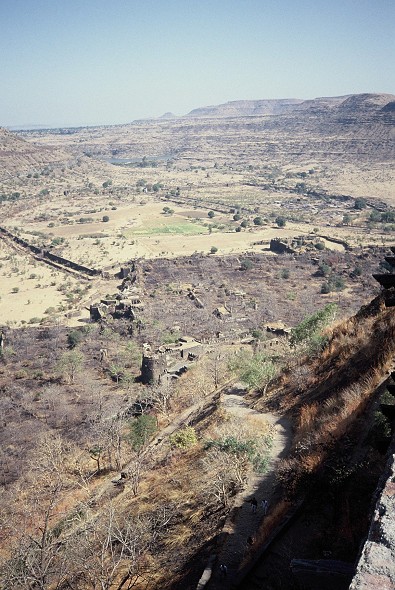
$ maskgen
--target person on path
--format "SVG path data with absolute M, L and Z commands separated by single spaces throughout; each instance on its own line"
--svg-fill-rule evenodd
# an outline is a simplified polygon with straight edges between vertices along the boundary
M 257 511 L 257 509 L 258 503 L 254 495 L 249 501 L 251 505 L 251 511 L 254 515 Z
M 254 538 L 251 536 L 250 535 L 247 539 L 247 546 L 250 547 L 254 544 Z
M 261 507 L 265 516 L 267 515 L 268 507 L 268 501 L 269 500 L 265 499 L 261 501 Z
M 227 577 L 228 569 L 226 565 L 225 564 L 221 564 L 219 569 L 220 569 L 221 574 L 223 578 Z

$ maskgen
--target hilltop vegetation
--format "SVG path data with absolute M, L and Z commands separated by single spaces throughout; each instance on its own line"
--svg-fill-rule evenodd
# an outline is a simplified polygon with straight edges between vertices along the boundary
M 393 431 L 379 403 L 395 404 L 386 380 L 393 367 L 395 334 L 394 309 L 384 305 L 393 292 L 380 293 L 371 273 L 392 270 L 384 258 L 392 241 L 395 221 L 393 185 L 393 95 L 353 95 L 309 101 L 240 101 L 194 111 L 184 118 L 169 117 L 113 127 L 46 130 L 0 134 L 2 228 L 0 232 L 0 412 L 2 428 L 0 432 L 0 587 L 14 590 L 168 590 L 195 589 L 207 563 L 216 555 L 226 555 L 234 537 L 240 549 L 230 562 L 229 580 L 237 582 L 284 520 L 290 523 L 251 574 L 273 589 L 298 587 L 289 567 L 291 558 L 354 561 L 369 524 L 369 508 Z M 259 500 L 270 493 L 269 512 L 245 510 L 244 504 L 256 493 Z M 220 573 L 216 565 L 208 588 L 218 588 Z M 255 583 L 247 578 L 242 588 L 249 589 Z
M 6 534 L 2 545 L 3 587 L 29 588 L 33 582 L 43 587 L 112 588 L 179 588 L 194 587 L 210 551 L 216 550 L 213 541 L 230 509 L 232 496 L 243 488 L 250 473 L 260 466 L 270 448 L 271 429 L 260 432 L 254 422 L 242 424 L 224 410 L 216 388 L 232 376 L 227 358 L 234 353 L 224 350 L 220 366 L 216 357 L 206 357 L 176 383 L 151 388 L 132 381 L 139 373 L 140 361 L 129 340 L 108 328 L 99 335 L 97 326 L 79 332 L 59 328 L 40 330 L 29 328 L 8 333 L 2 359 L 1 379 L 3 427 L 2 434 L 2 501 L 4 508 L 1 525 Z M 289 457 L 283 460 L 277 477 L 278 489 L 271 516 L 260 534 L 267 535 L 283 513 L 309 491 L 309 505 L 315 506 L 315 496 L 324 485 L 351 495 L 358 489 L 360 507 L 367 504 L 380 472 L 385 432 L 374 409 L 394 355 L 394 325 L 392 309 L 384 309 L 381 297 L 352 318 L 328 330 L 319 348 L 308 346 L 324 328 L 334 310 L 329 308 L 308 325 L 315 327 L 306 331 L 302 322 L 294 332 L 298 346 L 270 358 L 283 371 L 267 387 L 263 373 L 252 382 L 251 401 L 256 408 L 269 407 L 291 418 L 295 429 Z M 349 517 L 354 542 L 346 542 L 339 531 L 333 533 L 336 544 L 325 543 L 338 558 L 353 559 L 369 522 L 359 519 L 355 526 Z M 171 436 L 159 432 L 190 406 L 194 412 L 185 421 L 177 420 Z M 109 352 L 104 364 L 99 359 L 98 340 Z M 364 493 L 356 482 L 363 473 L 366 479 Z M 123 366 L 121 379 L 114 378 L 116 364 Z M 141 413 L 147 398 L 151 411 Z M 345 517 L 340 506 L 336 522 Z M 313 551 L 308 543 L 303 552 Z

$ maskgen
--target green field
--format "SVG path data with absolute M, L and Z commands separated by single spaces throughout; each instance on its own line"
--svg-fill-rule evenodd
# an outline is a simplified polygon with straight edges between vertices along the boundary
M 170 218 L 162 223 L 155 223 L 146 225 L 127 231 L 128 236 L 144 236 L 167 235 L 195 235 L 208 233 L 208 229 L 200 224 L 188 222 L 183 222 L 175 219 L 174 221 Z

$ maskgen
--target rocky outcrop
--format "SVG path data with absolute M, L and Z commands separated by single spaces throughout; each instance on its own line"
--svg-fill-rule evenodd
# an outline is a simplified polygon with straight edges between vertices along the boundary
M 378 497 L 368 537 L 363 547 L 354 578 L 350 586 L 350 590 L 366 590 L 370 589 L 391 590 L 395 589 L 395 437 L 390 448 L 390 454 L 386 470 L 381 480 L 377 493 Z

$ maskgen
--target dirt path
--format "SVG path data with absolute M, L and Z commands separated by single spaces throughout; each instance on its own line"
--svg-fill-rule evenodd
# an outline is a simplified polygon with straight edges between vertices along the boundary
M 214 568 L 213 575 L 207 587 L 211 590 L 230 588 L 236 579 L 241 562 L 248 551 L 253 551 L 253 545 L 249 546 L 248 539 L 254 539 L 255 534 L 264 518 L 264 511 L 261 505 L 262 500 L 268 500 L 269 505 L 268 512 L 270 514 L 270 506 L 275 480 L 275 467 L 281 456 L 286 451 L 291 439 L 291 425 L 289 421 L 269 413 L 260 413 L 248 407 L 244 399 L 242 388 L 235 387 L 223 396 L 223 405 L 226 410 L 236 416 L 243 418 L 249 416 L 254 416 L 254 420 L 262 420 L 262 423 L 269 423 L 273 430 L 273 438 L 268 469 L 264 475 L 255 475 L 249 479 L 244 490 L 236 496 L 232 513 L 236 518 L 229 516 L 225 524 L 223 531 L 227 536 L 218 555 L 217 564 Z M 259 504 L 255 514 L 252 510 L 252 506 L 248 502 L 254 495 Z M 228 570 L 226 578 L 219 573 L 219 564 L 225 564 Z

